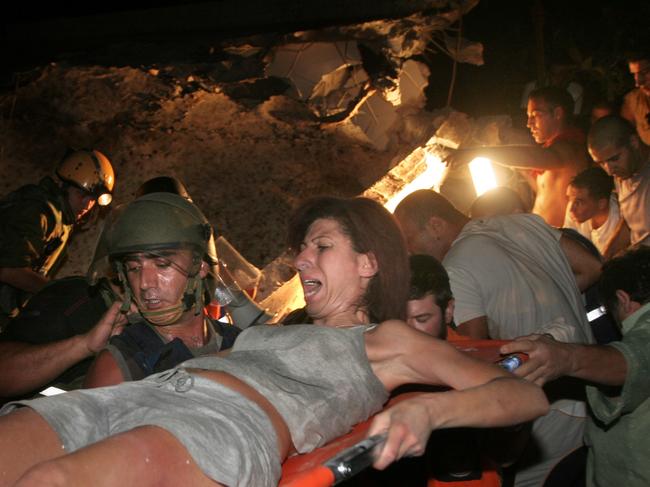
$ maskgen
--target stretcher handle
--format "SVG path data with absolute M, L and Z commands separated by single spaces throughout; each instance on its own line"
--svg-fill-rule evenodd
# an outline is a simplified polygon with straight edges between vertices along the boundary
M 287 487 L 328 487 L 348 479 L 362 471 L 371 465 L 374 461 L 373 452 L 374 447 L 383 442 L 386 436 L 385 434 L 380 434 L 369 437 L 357 443 L 331 458 L 323 465 L 318 466 L 306 472 L 287 484 Z
M 374 447 L 384 442 L 387 434 L 379 434 L 367 438 L 346 449 L 326 462 L 325 466 L 332 470 L 336 480 L 335 485 L 341 481 L 348 479 L 370 466 L 374 462 L 373 451 Z

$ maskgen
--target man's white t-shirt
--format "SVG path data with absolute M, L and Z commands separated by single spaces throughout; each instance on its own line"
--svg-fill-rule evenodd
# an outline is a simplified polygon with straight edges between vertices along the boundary
M 609 200 L 609 211 L 607 219 L 598 229 L 593 229 L 591 219 L 581 223 L 576 222 L 570 215 L 570 202 L 566 209 L 564 227 L 573 229 L 577 231 L 586 238 L 590 240 L 603 255 L 608 243 L 615 234 L 621 218 L 617 195 L 612 193 Z
M 650 159 L 641 168 L 638 173 L 627 179 L 622 179 L 614 176 L 614 180 L 621 214 L 630 229 L 630 239 L 632 245 L 639 244 L 650 245 Z

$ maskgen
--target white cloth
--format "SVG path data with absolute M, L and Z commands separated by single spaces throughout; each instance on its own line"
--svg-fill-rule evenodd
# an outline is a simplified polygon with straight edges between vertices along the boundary
M 594 343 L 593 335 L 587 320 L 581 295 L 567 259 L 560 246 L 561 232 L 545 223 L 541 217 L 529 213 L 474 220 L 465 226 L 442 261 L 449 274 L 451 287 L 455 300 L 455 319 L 458 324 L 483 316 L 487 317 L 490 337 L 494 339 L 509 339 L 533 333 L 551 333 L 556 339 L 584 343 Z M 535 420 L 530 448 L 537 448 L 542 452 L 534 464 L 518 472 L 515 481 L 515 486 L 541 485 L 545 477 L 556 462 L 582 443 L 586 406 L 583 401 L 551 398 L 551 414 Z
M 593 228 L 591 219 L 581 223 L 576 222 L 570 215 L 570 203 L 567 205 L 565 217 L 564 227 L 573 229 L 577 231 L 586 238 L 590 240 L 603 255 L 608 243 L 615 233 L 621 218 L 617 195 L 612 193 L 609 200 L 609 211 L 607 219 L 598 229 Z
M 637 173 L 628 179 L 614 178 L 615 187 L 618 194 L 618 200 L 621 214 L 630 229 L 630 236 L 631 244 L 641 244 L 650 245 L 650 161 L 647 161 Z

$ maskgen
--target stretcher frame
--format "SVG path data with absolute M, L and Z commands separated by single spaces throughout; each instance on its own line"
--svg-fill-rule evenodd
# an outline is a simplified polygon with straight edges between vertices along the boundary
M 354 426 L 350 432 L 309 453 L 290 457 L 284 462 L 279 487 L 327 487 L 335 484 L 338 474 L 332 471 L 331 460 L 345 450 L 353 448 L 365 439 L 373 419 L 373 417 Z M 477 358 L 495 364 L 504 358 L 499 352 L 500 347 L 510 341 L 507 340 L 464 340 L 450 341 L 456 348 Z M 385 405 L 384 410 L 399 402 L 421 394 L 427 394 L 422 392 L 407 392 L 394 397 Z M 524 360 L 525 356 L 519 356 Z M 351 476 L 357 472 L 351 472 Z

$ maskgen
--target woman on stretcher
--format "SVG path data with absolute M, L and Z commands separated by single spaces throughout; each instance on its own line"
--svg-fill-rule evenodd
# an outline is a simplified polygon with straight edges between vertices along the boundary
M 282 461 L 294 452 L 305 453 L 348 431 L 354 425 L 380 410 L 391 390 L 404 383 L 423 383 L 450 386 L 454 391 L 427 394 L 402 403 L 377 416 L 370 433 L 389 433 L 374 466 L 382 467 L 398 457 L 422 453 L 431 430 L 459 426 L 490 427 L 520 423 L 546 413 L 548 405 L 541 389 L 497 367 L 466 356 L 450 345 L 407 326 L 403 321 L 409 289 L 409 266 L 403 238 L 391 214 L 374 201 L 363 198 L 345 199 L 322 197 L 305 202 L 292 217 L 289 242 L 296 251 L 295 264 L 302 281 L 308 313 L 315 325 L 250 327 L 241 334 L 228 355 L 193 358 L 174 369 L 135 382 L 6 405 L 0 418 L 0 486 L 57 486 L 275 486 L 279 480 Z

